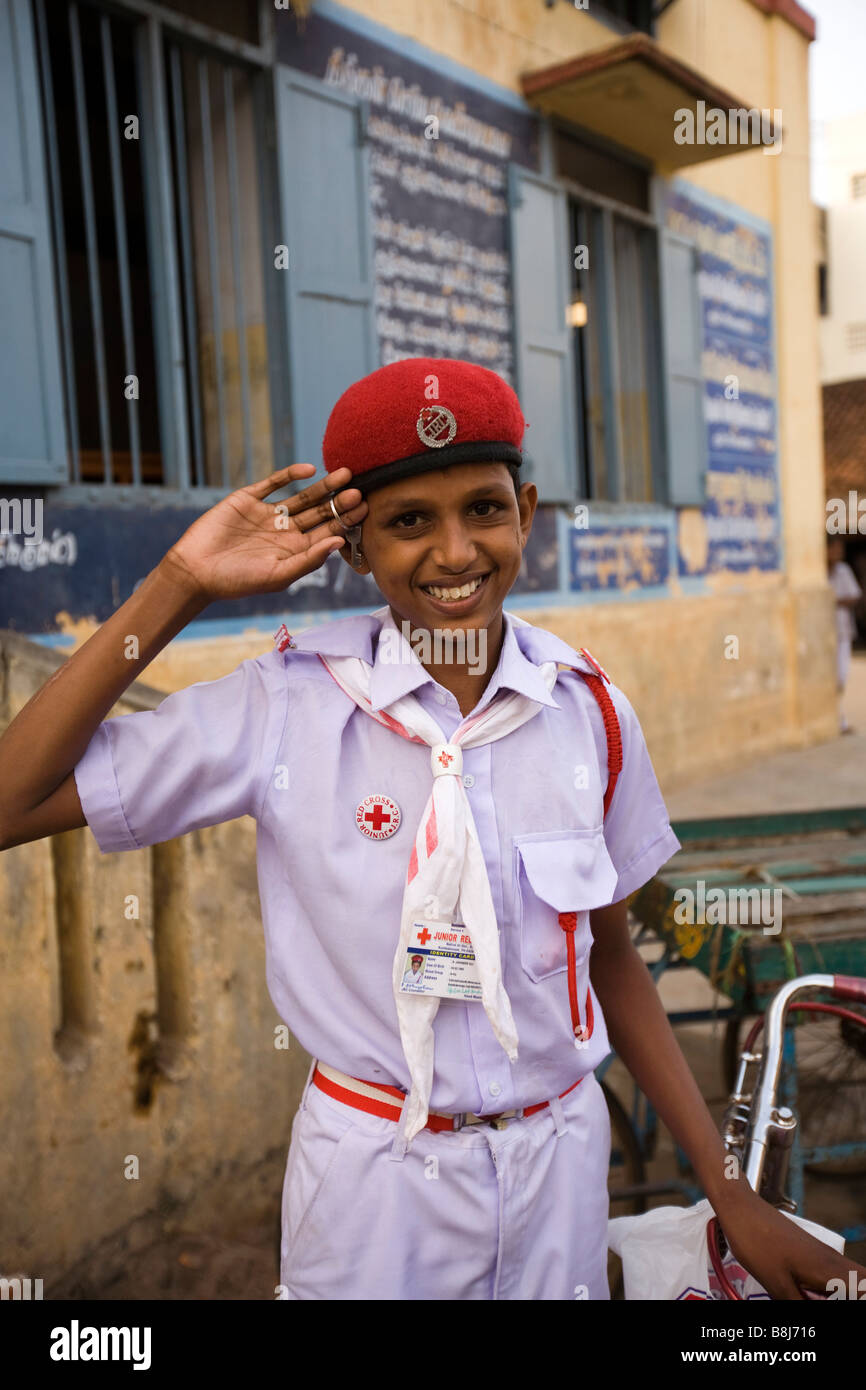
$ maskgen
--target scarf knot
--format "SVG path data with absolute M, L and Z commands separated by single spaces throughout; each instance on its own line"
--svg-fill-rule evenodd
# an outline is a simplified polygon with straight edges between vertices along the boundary
M 431 766 L 434 778 L 451 775 L 452 776 L 462 777 L 463 761 L 462 748 L 456 743 L 437 743 L 431 747 Z

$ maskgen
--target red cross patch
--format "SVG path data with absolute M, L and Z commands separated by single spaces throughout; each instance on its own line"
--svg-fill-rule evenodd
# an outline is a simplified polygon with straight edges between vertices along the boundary
M 401 819 L 401 813 L 396 803 L 386 796 L 379 794 L 371 794 L 363 799 L 356 809 L 356 826 L 362 833 L 375 840 L 383 840 L 393 835 L 399 827 Z

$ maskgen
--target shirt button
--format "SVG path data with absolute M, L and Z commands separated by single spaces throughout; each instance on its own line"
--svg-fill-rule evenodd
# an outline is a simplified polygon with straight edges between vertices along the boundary
M 445 693 L 437 690 L 434 694 L 434 698 L 437 704 L 442 705 L 446 704 L 447 697 Z
M 465 774 L 462 778 L 463 786 L 466 788 L 472 788 L 475 783 L 475 777 L 471 774 Z
M 502 1088 L 500 1084 L 494 1081 L 489 1085 L 488 1089 L 491 1096 L 497 1097 L 501 1092 Z

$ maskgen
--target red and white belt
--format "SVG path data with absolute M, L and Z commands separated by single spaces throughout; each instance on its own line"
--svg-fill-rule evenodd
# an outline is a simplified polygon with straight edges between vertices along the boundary
M 399 1121 L 406 1093 L 396 1087 L 384 1084 L 366 1082 L 343 1073 L 320 1062 L 316 1062 L 311 1082 L 329 1096 L 357 1109 L 395 1122 Z M 550 1106 L 548 1100 L 525 1108 L 481 1116 L 465 1113 L 446 1115 L 436 1112 L 429 1112 L 425 1128 L 434 1131 L 457 1131 L 466 1126 L 488 1123 L 499 1129 L 504 1128 L 508 1120 L 532 1115 Z M 582 1077 L 560 1094 L 559 1099 L 564 1098 L 580 1084 Z M 399 1104 L 385 1100 L 386 1095 L 395 1098 Z

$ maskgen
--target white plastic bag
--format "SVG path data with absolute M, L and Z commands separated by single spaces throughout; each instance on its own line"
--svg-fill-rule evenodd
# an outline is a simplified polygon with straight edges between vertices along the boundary
M 608 1245 L 623 1262 L 624 1295 L 626 1300 L 721 1300 L 724 1296 L 710 1261 L 707 1240 L 707 1226 L 715 1213 L 707 1199 L 691 1207 L 660 1207 L 639 1215 L 613 1218 L 608 1224 Z M 723 1261 L 726 1277 L 744 1300 L 769 1299 L 769 1293 L 736 1261 L 730 1250 Z M 817 1239 L 844 1253 L 844 1238 L 833 1231 L 797 1216 L 789 1218 Z

